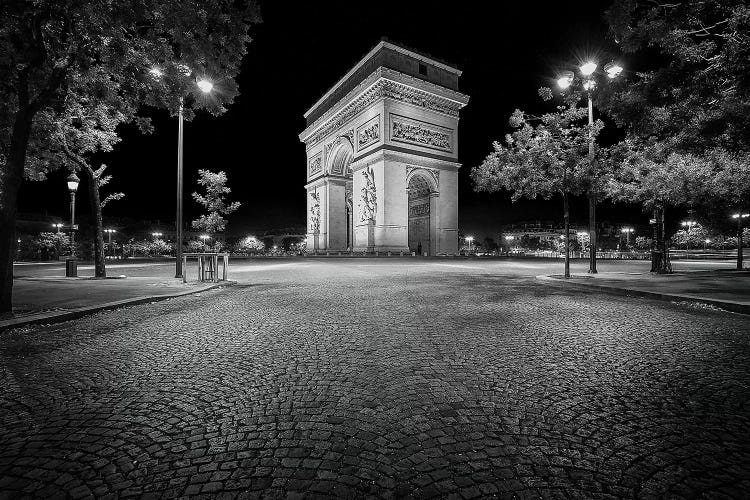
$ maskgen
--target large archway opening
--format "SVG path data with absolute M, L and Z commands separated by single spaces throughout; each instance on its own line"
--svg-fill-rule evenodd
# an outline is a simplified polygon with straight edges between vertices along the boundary
M 419 173 L 412 176 L 408 183 L 408 244 L 410 251 L 420 254 L 424 254 L 431 255 L 431 239 L 436 236 L 432 234 L 431 223 L 431 217 L 435 215 L 431 213 L 431 202 L 430 198 L 433 191 L 429 179 L 423 174 Z
M 354 233 L 354 226 L 352 204 L 352 177 L 351 166 L 353 155 L 353 146 L 348 137 L 341 136 L 330 145 L 327 154 L 327 165 L 329 197 L 328 204 L 329 242 L 327 248 L 334 251 L 351 250 L 354 245 L 353 237 Z

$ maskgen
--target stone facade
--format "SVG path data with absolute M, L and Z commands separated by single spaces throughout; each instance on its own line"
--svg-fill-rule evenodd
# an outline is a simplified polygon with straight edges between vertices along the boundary
M 307 151 L 308 233 L 308 251 L 325 251 L 406 252 L 420 250 L 428 255 L 455 254 L 458 250 L 458 210 L 457 189 L 459 164 L 457 160 L 459 110 L 468 103 L 468 96 L 457 91 L 459 70 L 388 42 L 381 42 L 305 114 L 309 126 L 299 135 Z

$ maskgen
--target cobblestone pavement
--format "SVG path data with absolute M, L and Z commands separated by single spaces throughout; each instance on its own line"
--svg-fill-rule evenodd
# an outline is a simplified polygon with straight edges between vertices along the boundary
M 524 277 L 499 275 L 481 264 L 428 263 L 417 265 L 357 261 L 280 263 L 249 274 L 247 282 L 230 289 L 113 311 L 58 325 L 0 333 L 0 497 L 177 497 L 224 492 L 227 496 L 454 497 L 504 496 L 533 497 L 744 497 L 750 489 L 750 319 L 746 316 L 654 301 L 569 290 Z

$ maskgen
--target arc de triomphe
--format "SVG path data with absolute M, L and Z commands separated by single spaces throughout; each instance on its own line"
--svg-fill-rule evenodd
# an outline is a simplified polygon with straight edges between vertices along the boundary
M 383 40 L 377 45 L 306 112 L 307 128 L 298 136 L 307 147 L 307 251 L 418 251 L 432 255 L 458 253 L 458 210 L 457 189 L 459 164 L 457 160 L 459 110 L 468 103 L 469 97 L 458 91 L 459 69 Z

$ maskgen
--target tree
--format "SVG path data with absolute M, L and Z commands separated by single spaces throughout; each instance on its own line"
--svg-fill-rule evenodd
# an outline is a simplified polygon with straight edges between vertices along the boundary
M 238 242 L 236 247 L 236 251 L 242 253 L 256 253 L 263 252 L 265 248 L 264 243 L 253 236 L 247 236 Z
M 606 190 L 611 198 L 616 201 L 641 204 L 645 211 L 653 211 L 653 228 L 652 271 L 661 274 L 672 272 L 665 232 L 666 210 L 671 207 L 699 204 L 705 197 L 705 186 L 709 185 L 711 173 L 701 157 L 689 154 L 670 152 L 664 149 L 662 141 L 646 142 L 630 137 L 611 149 L 613 161 L 619 166 L 616 173 L 609 178 Z
M 717 147 L 731 151 L 750 150 L 750 31 L 750 8 L 745 0 L 723 0 L 719 3 L 700 0 L 687 0 L 680 2 L 658 2 L 651 0 L 622 0 L 613 3 L 606 14 L 611 34 L 625 53 L 636 54 L 649 51 L 648 61 L 654 61 L 648 70 L 638 73 L 636 79 L 612 87 L 618 89 L 604 102 L 610 115 L 631 132 L 641 137 L 657 137 L 672 151 L 688 151 L 700 154 L 707 149 Z
M 95 170 L 89 157 L 98 152 L 109 152 L 120 139 L 116 130 L 119 125 L 136 120 L 136 109 L 131 101 L 118 93 L 115 87 L 109 84 L 108 75 L 102 72 L 91 72 L 88 78 L 72 83 L 59 112 L 42 112 L 40 118 L 51 131 L 45 152 L 49 158 L 54 158 L 56 164 L 83 173 L 87 180 L 90 208 L 94 224 L 94 251 L 95 277 L 106 278 L 104 239 L 103 235 L 102 206 L 113 200 L 122 198 L 125 194 L 119 193 L 110 194 L 103 202 L 100 196 L 100 187 L 108 183 L 112 177 L 103 175 L 107 165 L 103 164 Z M 91 94 L 96 94 L 96 99 L 89 98 Z M 144 124 L 144 130 L 148 131 L 148 126 Z
M 626 131 L 631 155 L 638 154 L 639 146 L 643 165 L 649 163 L 653 182 L 658 178 L 663 188 L 671 192 L 661 196 L 643 195 L 651 200 L 660 237 L 655 238 L 662 255 L 653 254 L 655 267 L 663 273 L 668 265 L 663 233 L 663 208 L 667 199 L 673 204 L 701 204 L 738 210 L 746 209 L 750 190 L 746 165 L 750 141 L 750 8 L 744 0 L 661 2 L 648 0 L 622 0 L 612 4 L 606 14 L 612 35 L 626 54 L 646 53 L 650 66 L 625 81 L 621 81 L 604 91 L 600 104 Z M 693 185 L 693 192 L 680 189 L 684 179 L 665 175 L 685 173 L 685 169 L 674 169 L 678 163 L 690 164 L 690 173 L 709 182 Z
M 201 215 L 199 219 L 192 221 L 192 226 L 196 229 L 203 230 L 210 234 L 224 231 L 226 224 L 225 216 L 234 212 L 240 207 L 240 202 L 234 202 L 227 204 L 226 196 L 232 191 L 227 186 L 227 175 L 222 171 L 216 173 L 201 169 L 199 173 L 198 185 L 205 187 L 206 194 L 202 195 L 196 192 L 192 193 L 194 200 L 204 207 L 209 213 Z
M 588 111 L 575 105 L 575 101 L 567 101 L 564 105 L 558 106 L 556 112 L 545 114 L 536 119 L 519 110 L 514 111 L 510 118 L 510 126 L 517 130 L 506 136 L 504 145 L 496 141 L 493 145 L 494 149 L 481 165 L 472 169 L 471 176 L 477 191 L 497 191 L 501 189 L 512 191 L 512 200 L 516 201 L 523 197 L 533 199 L 540 197 L 548 199 L 556 195 L 562 196 L 565 231 L 565 278 L 570 277 L 570 233 L 569 200 L 571 196 L 585 192 L 591 175 L 588 148 L 590 137 L 595 138 L 603 126 L 601 121 L 596 121 L 592 127 L 584 123 Z M 601 148 L 596 151 L 600 161 L 605 159 L 606 150 Z M 550 89 L 539 89 L 543 98 L 551 97 Z
M 259 20 L 254 1 L 215 0 L 207 10 L 200 2 L 187 3 L 177 0 L 107 0 L 96 2 L 65 0 L 41 0 L 33 2 L 11 0 L 0 4 L 0 73 L 3 77 L 0 81 L 0 313 L 12 309 L 12 271 L 17 197 L 23 178 L 42 178 L 46 170 L 58 166 L 48 161 L 46 152 L 47 126 L 55 124 L 55 119 L 46 123 L 39 119 L 42 113 L 58 114 L 75 84 L 104 75 L 116 93 L 137 107 L 143 104 L 168 109 L 174 114 L 183 102 L 186 109 L 185 118 L 192 119 L 194 107 L 221 114 L 237 94 L 236 76 L 249 39 L 248 32 L 249 24 Z M 221 79 L 221 92 L 212 100 L 188 99 L 195 74 L 212 74 Z M 147 72 L 156 64 L 164 77 L 156 81 Z M 92 86 L 87 98 L 97 101 L 96 86 Z

